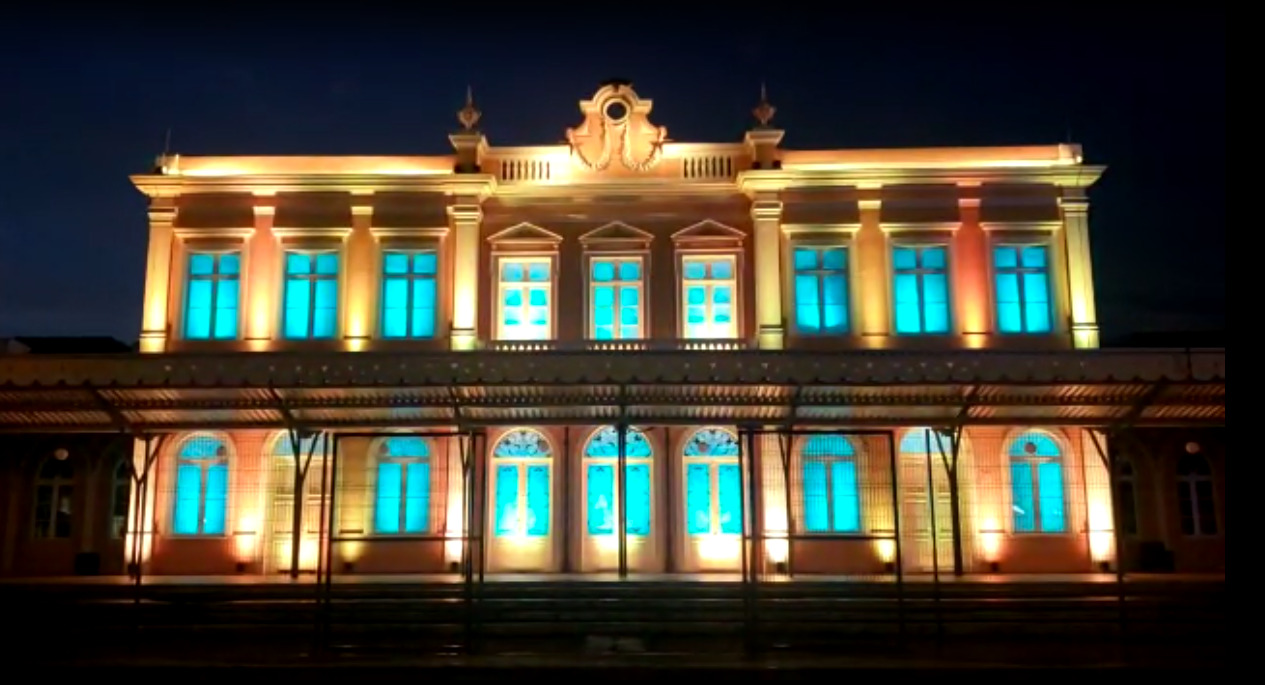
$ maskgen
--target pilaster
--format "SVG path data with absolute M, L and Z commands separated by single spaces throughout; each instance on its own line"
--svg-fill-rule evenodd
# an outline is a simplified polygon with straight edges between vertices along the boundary
M 954 242 L 953 290 L 955 305 L 955 316 L 967 347 L 974 348 L 983 347 L 992 328 L 990 301 L 988 245 L 980 220 L 981 197 L 979 185 L 960 185 L 958 202 L 960 227 L 955 233 Z
M 149 238 L 142 328 L 140 338 L 140 351 L 149 353 L 166 351 L 169 333 L 169 302 L 172 274 L 172 256 L 174 236 L 173 228 L 176 215 L 175 197 L 152 197 L 148 211 L 149 227 Z
M 782 301 L 780 263 L 780 227 L 783 205 L 775 194 L 759 194 L 752 200 L 751 213 L 755 236 L 754 252 L 755 280 L 755 302 L 758 345 L 760 349 L 780 349 L 784 347 L 785 329 L 782 312 Z
M 868 347 L 879 348 L 886 346 L 890 327 L 889 300 L 890 292 L 888 262 L 889 257 L 887 239 L 881 227 L 881 203 L 877 187 L 859 188 L 858 211 L 861 225 L 856 237 L 858 276 L 858 287 L 861 294 L 860 330 L 863 344 Z
M 377 298 L 378 290 L 375 286 L 376 267 L 374 238 L 371 231 L 373 216 L 373 194 L 367 191 L 353 193 L 351 200 L 352 230 L 347 243 L 346 266 L 346 289 L 344 296 L 347 304 L 344 331 L 345 345 L 348 350 L 356 351 L 364 349 L 372 338 L 376 323 L 374 315 L 377 310 Z
M 474 350 L 477 346 L 477 342 L 479 255 L 479 237 L 483 213 L 477 197 L 458 197 L 447 209 L 453 240 L 453 296 L 451 346 L 453 350 Z
M 246 342 L 250 349 L 265 349 L 273 337 L 275 323 L 279 315 L 277 301 L 280 288 L 276 280 L 279 266 L 276 240 L 272 230 L 275 216 L 275 194 L 256 192 L 254 199 L 253 209 L 254 219 L 254 234 L 251 238 L 248 278 L 243 291 L 246 295 L 247 318 L 246 323 Z
M 1091 252 L 1089 239 L 1088 220 L 1089 202 L 1081 188 L 1065 188 L 1063 196 L 1058 200 L 1062 216 L 1067 256 L 1073 343 L 1075 348 L 1097 348 L 1099 344 L 1099 328 L 1097 323 Z

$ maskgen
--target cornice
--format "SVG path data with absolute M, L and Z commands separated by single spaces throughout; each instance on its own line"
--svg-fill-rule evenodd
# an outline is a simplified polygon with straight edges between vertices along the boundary
M 1008 221 L 980 222 L 981 229 L 987 232 L 1054 232 L 1060 230 L 1063 226 L 1062 221 L 1052 220 L 1043 221 Z
M 735 180 L 736 188 L 745 193 L 772 192 L 786 189 L 844 187 L 858 187 L 869 184 L 887 185 L 992 184 L 1038 184 L 1085 188 L 1095 183 L 1105 170 L 1103 166 L 1078 165 L 1080 166 L 1001 168 L 969 168 L 863 169 L 811 169 L 748 170 L 740 172 Z
M 497 189 L 497 178 L 490 174 L 403 174 L 395 175 L 373 174 L 286 174 L 282 175 L 207 176 L 132 175 L 131 180 L 140 191 L 150 197 L 163 198 L 198 193 L 234 193 L 271 194 L 281 192 L 346 192 L 354 194 L 377 192 L 427 192 L 478 197 L 481 201 Z

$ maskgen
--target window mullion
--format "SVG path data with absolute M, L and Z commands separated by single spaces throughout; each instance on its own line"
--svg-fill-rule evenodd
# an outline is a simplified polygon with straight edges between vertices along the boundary
M 217 255 L 213 263 L 213 270 L 208 279 L 211 293 L 210 302 L 209 321 L 208 336 L 213 339 L 216 337 L 216 331 L 218 307 L 218 278 L 221 257 Z
M 1027 304 L 1025 289 L 1025 281 L 1024 276 L 1026 272 L 1022 267 L 1015 269 L 1020 315 L 1020 331 L 1028 332 Z M 1022 255 L 1022 250 L 1019 254 Z

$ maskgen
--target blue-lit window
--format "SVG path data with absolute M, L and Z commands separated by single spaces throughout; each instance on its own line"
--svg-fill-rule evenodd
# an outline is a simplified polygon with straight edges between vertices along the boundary
M 950 326 L 947 266 L 947 248 L 943 246 L 900 246 L 893 249 L 895 327 L 897 334 L 941 334 L 949 332 Z
M 183 444 L 177 456 L 173 522 L 172 529 L 175 535 L 224 535 L 226 530 L 228 478 L 229 463 L 227 446 L 222 439 L 205 435 L 197 435 Z
M 374 529 L 376 534 L 422 534 L 430 531 L 431 453 L 429 444 L 425 439 L 415 436 L 398 436 L 385 439 L 379 443 L 377 456 Z
M 1051 331 L 1052 319 L 1049 277 L 1048 247 L 1041 245 L 1016 246 L 1015 245 L 996 246 L 993 250 L 998 327 L 1001 333 L 1047 333 Z
M 743 493 L 739 443 L 735 435 L 721 428 L 704 428 L 693 434 L 684 449 L 686 526 L 688 535 L 737 535 L 743 532 Z
M 682 295 L 684 334 L 685 339 L 732 339 L 738 337 L 737 318 L 737 287 L 735 261 L 733 256 L 685 256 L 682 265 Z
M 844 435 L 821 434 L 807 439 L 802 450 L 804 511 L 805 530 L 810 533 L 855 533 L 861 530 L 860 504 L 856 453 L 852 444 Z
M 552 338 L 552 260 L 547 257 L 504 258 L 499 259 L 498 280 L 498 301 L 497 338 L 501 340 L 548 340 Z
M 306 534 L 318 534 L 320 530 L 323 468 L 327 451 L 333 447 L 328 444 L 324 433 L 310 433 L 300 437 L 299 446 L 298 467 L 304 470 L 303 483 L 304 491 L 301 518 L 301 525 Z M 274 443 L 274 479 L 272 515 L 274 519 L 273 533 L 289 534 L 293 531 L 295 473 L 296 463 L 293 444 L 289 432 L 283 432 Z
M 1218 532 L 1212 473 L 1208 461 L 1199 454 L 1183 454 L 1179 459 L 1177 465 L 1177 493 L 1182 532 L 1186 536 L 1214 535 Z
M 849 328 L 848 258 L 847 249 L 842 247 L 828 247 L 796 246 L 793 251 L 795 320 L 797 332 L 805 335 L 834 334 L 845 334 Z
M 618 468 L 619 442 L 618 428 L 607 426 L 597 431 L 590 439 L 585 450 L 587 503 L 586 512 L 588 534 L 596 536 L 616 534 L 619 517 L 618 484 L 615 476 Z M 625 493 L 627 500 L 625 527 L 628 536 L 649 536 L 651 525 L 651 447 L 641 430 L 629 427 L 625 433 Z
M 437 293 L 436 287 L 437 255 L 432 251 L 386 251 L 383 256 L 382 334 L 384 338 L 434 338 L 436 327 Z
M 643 337 L 643 274 L 642 259 L 634 257 L 610 257 L 591 259 L 590 282 L 590 335 L 593 340 L 638 339 Z
M 494 463 L 494 534 L 498 537 L 544 537 L 549 535 L 551 511 L 551 477 L 552 452 L 549 442 L 539 432 L 529 429 L 515 429 L 505 434 L 496 444 L 493 451 Z
M 1059 533 L 1066 532 L 1067 527 L 1061 452 L 1056 442 L 1047 433 L 1029 432 L 1020 436 L 1010 444 L 1009 454 L 1011 474 L 1012 516 L 1014 532 L 1019 533 L 1041 532 L 1046 533 Z
M 193 340 L 216 339 L 234 339 L 238 337 L 241 253 L 194 252 L 189 255 L 187 267 L 186 296 L 184 337 Z
M 284 336 L 288 339 L 328 339 L 337 335 L 338 301 L 339 256 L 337 252 L 321 252 L 287 251 L 285 256 L 284 319 Z

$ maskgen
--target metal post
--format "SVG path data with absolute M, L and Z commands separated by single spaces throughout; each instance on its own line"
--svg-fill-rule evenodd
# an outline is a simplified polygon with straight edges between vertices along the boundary
M 1117 494 L 1117 476 L 1115 460 L 1109 449 L 1104 447 L 1095 431 L 1090 430 L 1090 436 L 1097 452 L 1107 469 L 1111 502 L 1112 529 L 1114 545 L 1117 594 L 1121 641 L 1126 639 L 1128 630 L 1127 599 L 1123 566 L 1122 547 L 1119 526 L 1119 504 Z
M 337 530 L 336 521 L 337 493 L 338 495 L 337 479 L 341 440 L 339 435 L 335 432 L 333 440 L 333 451 L 330 460 L 330 485 L 329 510 L 327 520 L 332 539 Z M 332 602 L 332 573 L 334 557 L 333 544 L 329 545 L 327 571 L 324 578 L 321 611 L 324 641 L 328 642 L 330 629 Z
M 476 442 L 474 453 L 475 472 L 478 485 L 478 497 L 474 506 L 478 514 L 477 533 L 479 545 L 477 576 L 478 576 L 478 589 L 480 593 L 485 579 L 486 557 L 486 537 L 487 527 L 485 523 L 487 510 L 488 472 L 489 464 L 486 452 L 486 446 Z
M 622 397 L 621 399 L 620 418 L 617 428 L 617 492 L 618 506 L 617 510 L 618 540 L 618 576 L 621 580 L 626 579 L 628 573 L 626 520 L 627 522 L 626 479 L 627 462 L 626 455 L 627 433 L 628 427 L 623 417 Z
M 475 635 L 474 559 L 473 539 L 475 508 L 475 490 L 473 452 L 474 436 L 470 433 L 464 433 L 458 438 L 461 454 L 462 476 L 463 480 L 462 489 L 464 501 L 465 518 L 462 533 L 463 540 L 462 555 L 463 595 L 466 610 L 465 623 L 465 645 L 467 652 L 473 652 Z
M 750 649 L 755 649 L 755 641 L 759 634 L 759 614 L 758 609 L 760 576 L 763 554 L 763 528 L 760 516 L 759 484 L 755 445 L 755 434 L 754 430 L 747 433 L 746 462 L 748 487 L 746 488 L 750 504 L 749 508 L 750 516 L 744 519 L 744 529 L 748 519 L 751 527 L 750 569 L 748 629 L 748 639 L 751 644 Z
M 332 573 L 332 528 L 327 525 L 326 515 L 327 509 L 333 509 L 326 506 L 326 498 L 332 487 L 327 483 L 330 445 L 327 439 L 322 444 L 322 458 L 320 476 L 320 496 L 316 579 L 314 590 L 317 610 L 315 632 L 317 639 L 317 650 L 323 650 L 326 645 L 323 639 L 325 632 L 322 622 L 323 614 L 321 610 L 321 589 L 325 575 Z
M 791 458 L 793 446 L 793 426 L 782 430 L 779 435 L 779 445 L 783 477 L 784 503 L 786 514 L 786 574 L 788 578 L 794 578 L 794 551 L 793 536 L 796 529 L 794 515 L 791 474 Z
M 936 511 L 936 497 L 933 474 L 931 463 L 932 458 L 930 441 L 931 433 L 930 429 L 924 429 L 924 444 L 926 451 L 926 457 L 927 495 L 929 507 L 933 579 L 933 607 L 938 641 L 943 639 L 943 628 L 940 601 L 940 586 L 938 555 L 938 529 Z
M 895 541 L 895 565 L 897 589 L 897 601 L 898 627 L 900 638 L 903 642 L 906 632 L 904 586 L 903 559 L 901 540 L 899 494 L 897 478 L 897 459 L 894 432 L 888 431 L 886 435 L 888 446 L 890 470 L 890 481 L 893 512 L 893 524 Z

